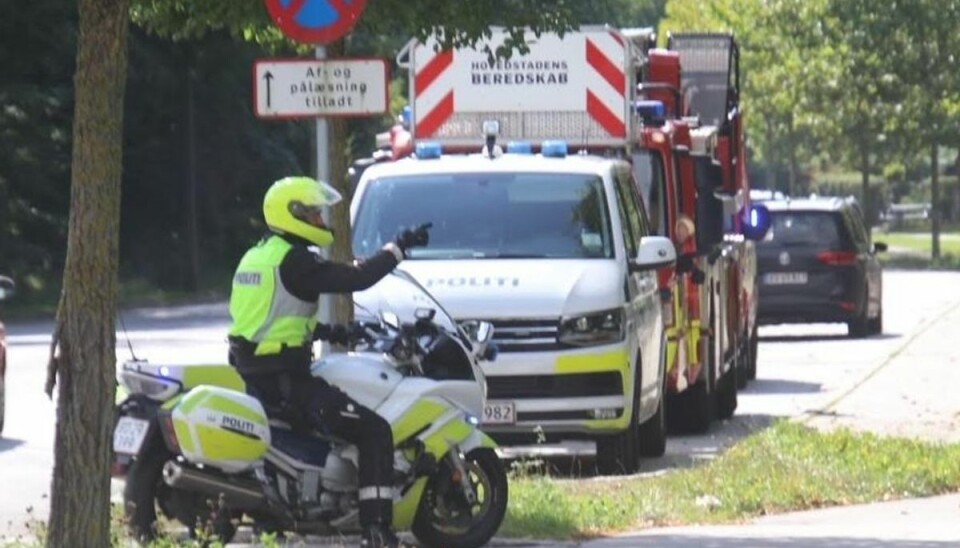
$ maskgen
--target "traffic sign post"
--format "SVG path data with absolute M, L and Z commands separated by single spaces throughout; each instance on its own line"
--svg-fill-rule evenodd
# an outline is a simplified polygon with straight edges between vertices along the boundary
M 256 116 L 266 118 L 296 118 L 326 116 L 367 116 L 389 113 L 388 67 L 384 59 L 351 59 L 317 60 L 297 59 L 293 60 L 258 60 L 254 67 L 254 103 Z
M 328 123 L 324 116 L 359 116 L 380 114 L 388 111 L 389 80 L 385 62 L 381 60 L 326 60 L 326 44 L 340 39 L 352 30 L 366 6 L 366 0 L 265 0 L 265 5 L 275 23 L 287 37 L 300 42 L 316 45 L 316 60 L 266 61 L 256 62 L 254 69 L 254 108 L 259 117 L 280 119 L 287 118 L 316 117 L 317 179 L 324 181 L 330 180 Z M 330 323 L 333 317 L 333 302 L 330 296 L 321 296 L 319 322 Z M 329 348 L 325 343 L 320 351 L 325 355 Z M 312 63 L 313 69 L 306 68 L 300 63 Z

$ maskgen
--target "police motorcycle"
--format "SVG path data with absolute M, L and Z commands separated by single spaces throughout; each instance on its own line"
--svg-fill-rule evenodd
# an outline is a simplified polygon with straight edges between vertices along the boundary
M 254 531 L 322 535 L 358 531 L 357 447 L 320 433 L 305 435 L 294 432 L 288 424 L 269 418 L 260 402 L 244 393 L 241 380 L 230 365 L 197 368 L 134 361 L 123 364 L 117 378 L 129 396 L 120 404 L 114 439 L 115 469 L 125 468 L 124 504 L 131 533 L 142 539 L 154 536 L 158 515 L 184 523 L 194 536 L 214 535 L 229 543 L 240 523 L 252 520 Z M 469 336 L 413 278 L 398 269 L 369 290 L 355 294 L 357 342 L 349 353 L 325 356 L 311 365 L 311 373 L 328 381 L 388 420 L 394 434 L 394 528 L 409 531 L 425 546 L 470 547 L 485 545 L 500 527 L 507 507 L 507 474 L 495 451 L 495 443 L 477 427 L 487 391 L 479 360 L 496 358 L 490 323 L 468 326 Z

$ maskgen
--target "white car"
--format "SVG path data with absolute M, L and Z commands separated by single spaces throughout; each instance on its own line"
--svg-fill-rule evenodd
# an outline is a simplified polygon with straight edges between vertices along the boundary
M 372 254 L 404 227 L 433 222 L 429 247 L 413 250 L 401 267 L 422 283 L 467 330 L 479 320 L 492 321 L 499 354 L 495 361 L 484 363 L 489 395 L 481 419 L 484 430 L 503 441 L 531 439 L 543 434 L 549 439 L 596 439 L 601 473 L 635 472 L 641 456 L 660 456 L 665 449 L 663 332 L 656 269 L 672 264 L 676 257 L 672 242 L 652 235 L 627 161 L 586 155 L 567 155 L 565 142 L 544 142 L 542 154 L 510 153 L 499 155 L 444 155 L 434 143 L 419 143 L 416 157 L 372 166 L 361 176 L 351 206 L 356 257 Z

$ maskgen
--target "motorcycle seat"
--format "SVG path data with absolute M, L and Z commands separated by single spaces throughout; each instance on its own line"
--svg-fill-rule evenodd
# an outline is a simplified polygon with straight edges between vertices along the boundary
M 315 431 L 310 434 L 304 434 L 296 432 L 294 427 L 288 422 L 278 419 L 270 418 L 268 422 L 272 435 L 275 435 L 278 430 L 286 432 L 302 438 L 310 438 L 323 440 L 327 442 L 331 442 L 338 445 L 351 445 L 348 441 L 338 437 L 323 432 Z
M 332 448 L 331 441 L 317 435 L 304 435 L 296 433 L 287 424 L 286 428 L 273 425 L 274 421 L 270 421 L 271 433 L 271 444 L 280 451 L 297 460 L 316 467 L 323 467 L 326 463 L 326 459 Z

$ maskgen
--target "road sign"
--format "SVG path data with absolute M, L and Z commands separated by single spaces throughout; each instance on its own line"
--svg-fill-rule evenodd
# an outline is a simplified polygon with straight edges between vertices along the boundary
M 285 35 L 297 41 L 312 44 L 327 44 L 344 36 L 355 26 L 366 5 L 366 0 L 265 0 L 266 6 L 273 20 Z
M 254 66 L 254 104 L 256 115 L 263 118 L 304 118 L 326 116 L 366 116 L 386 114 L 389 108 L 388 73 L 387 63 L 384 59 L 288 60 L 258 60 Z

